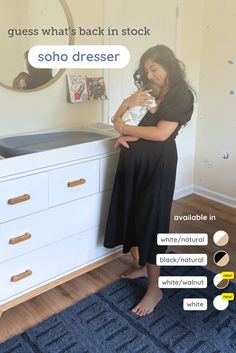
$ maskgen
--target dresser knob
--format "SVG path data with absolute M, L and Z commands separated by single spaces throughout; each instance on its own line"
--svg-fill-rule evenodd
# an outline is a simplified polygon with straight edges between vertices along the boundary
M 8 204 L 12 205 L 22 202 L 29 200 L 32 197 L 28 194 L 24 194 L 24 195 L 14 198 L 12 198 L 8 200 Z
M 84 184 L 86 183 L 86 179 L 82 178 L 71 182 L 68 182 L 67 185 L 69 187 L 73 187 Z
M 13 275 L 11 278 L 12 283 L 13 282 L 16 282 L 21 280 L 27 277 L 32 275 L 32 271 L 29 269 L 26 270 L 26 271 L 17 275 Z
M 32 236 L 31 234 L 27 232 L 27 233 L 24 234 L 20 236 L 12 238 L 9 239 L 9 244 L 15 245 L 16 244 L 22 242 L 31 238 Z

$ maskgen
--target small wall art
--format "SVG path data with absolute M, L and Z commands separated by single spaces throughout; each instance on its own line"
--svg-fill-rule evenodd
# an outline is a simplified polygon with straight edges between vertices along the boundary
M 106 91 L 105 82 L 103 77 L 86 77 L 85 75 L 75 74 L 67 74 L 67 101 L 71 103 L 83 102 L 87 101 L 100 100 L 104 100 L 108 99 Z

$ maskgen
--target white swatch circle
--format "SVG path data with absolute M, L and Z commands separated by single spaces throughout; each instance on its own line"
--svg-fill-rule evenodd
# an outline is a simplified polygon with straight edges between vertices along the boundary
M 229 236 L 228 235 L 225 231 L 221 230 L 217 231 L 213 236 L 213 239 L 214 243 L 218 246 L 223 246 L 227 244 L 229 240 Z
M 229 305 L 229 301 L 227 300 L 223 300 L 221 295 L 219 295 L 215 297 L 213 301 L 213 305 L 215 308 L 216 309 L 222 311 L 226 309 L 227 309 L 228 305 Z

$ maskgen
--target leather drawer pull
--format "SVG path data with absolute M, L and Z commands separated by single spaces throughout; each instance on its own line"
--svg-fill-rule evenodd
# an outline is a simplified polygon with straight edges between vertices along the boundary
M 29 233 L 26 233 L 22 235 L 14 238 L 10 238 L 9 240 L 9 244 L 13 244 L 12 245 L 22 242 L 31 238 L 33 236 Z
M 67 185 L 69 187 L 73 187 L 84 184 L 86 183 L 86 179 L 82 178 L 71 182 L 68 182 Z
M 29 200 L 32 197 L 28 194 L 24 194 L 24 195 L 14 198 L 12 198 L 8 200 L 8 204 L 12 205 L 22 202 Z
M 13 282 L 16 282 L 25 278 L 32 275 L 32 271 L 29 269 L 26 270 L 26 271 L 17 275 L 13 275 L 11 278 L 12 283 Z

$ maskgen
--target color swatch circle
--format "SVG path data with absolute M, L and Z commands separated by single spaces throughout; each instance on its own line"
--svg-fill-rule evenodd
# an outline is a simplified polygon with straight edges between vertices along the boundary
M 221 230 L 217 231 L 213 236 L 213 239 L 214 243 L 218 246 L 223 246 L 227 244 L 229 240 L 229 236 L 225 231 Z
M 219 251 L 215 253 L 213 258 L 214 262 L 217 266 L 224 266 L 228 264 L 229 260 L 229 256 L 227 252 L 222 250 Z
M 213 305 L 215 308 L 216 309 L 222 311 L 226 309 L 227 309 L 228 305 L 229 305 L 229 301 L 227 300 L 223 300 L 221 296 L 222 295 L 219 295 L 215 297 L 213 301 Z
M 219 289 L 223 289 L 227 287 L 229 283 L 229 280 L 227 279 L 223 279 L 222 273 L 219 273 L 215 275 L 213 279 L 213 282 L 216 288 L 217 287 Z

